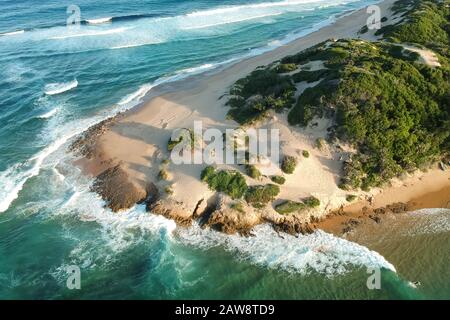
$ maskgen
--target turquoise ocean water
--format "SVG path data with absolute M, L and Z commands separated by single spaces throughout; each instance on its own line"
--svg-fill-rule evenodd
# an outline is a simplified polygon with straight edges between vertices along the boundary
M 252 238 L 229 237 L 199 228 L 176 229 L 173 222 L 147 213 L 139 206 L 119 215 L 104 209 L 102 201 L 89 190 L 90 180 L 79 173 L 66 149 L 69 140 L 98 121 L 137 104 L 155 84 L 178 79 L 272 49 L 332 21 L 335 16 L 371 3 L 365 0 L 218 1 L 214 0 L 107 0 L 47 1 L 27 0 L 0 0 L 0 299 L 48 299 L 79 298 L 86 299 L 273 298 L 298 299 L 337 298 L 450 298 L 448 262 L 449 255 L 449 212 L 436 210 L 420 212 L 414 218 L 427 223 L 426 233 L 408 234 L 414 240 L 402 241 L 383 235 L 384 242 L 365 240 L 367 247 L 320 232 L 309 236 L 294 237 L 277 235 L 266 226 L 259 227 Z M 70 290 L 66 287 L 67 269 L 72 264 L 81 268 L 82 290 Z M 67 7 L 74 4 L 81 8 L 81 30 L 73 31 L 66 27 Z M 367 267 L 382 267 L 382 290 L 367 290 Z M 429 245 L 441 251 L 439 255 L 427 254 Z M 420 280 L 422 285 L 415 289 L 408 282 Z M 441 228 L 434 228 L 435 221 L 440 221 Z M 397 228 L 411 229 L 401 223 Z

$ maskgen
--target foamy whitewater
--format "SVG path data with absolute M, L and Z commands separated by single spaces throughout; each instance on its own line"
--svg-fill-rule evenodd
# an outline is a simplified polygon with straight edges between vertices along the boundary
M 136 106 L 159 84 L 183 79 L 191 75 L 214 70 L 242 59 L 271 50 L 334 21 L 336 16 L 374 2 L 353 0 L 227 1 L 222 5 L 216 1 L 177 0 L 153 1 L 149 4 L 131 0 L 124 3 L 117 0 L 80 0 L 81 24 L 78 30 L 66 27 L 66 8 L 58 2 L 23 0 L 20 5 L 10 1 L 0 3 L 0 109 L 0 268 L 0 298 L 47 299 L 72 298 L 144 298 L 148 299 L 213 298 L 410 298 L 421 292 L 407 284 L 415 278 L 406 277 L 384 252 L 321 232 L 299 237 L 276 234 L 267 224 L 256 228 L 254 237 L 227 236 L 195 225 L 186 229 L 176 228 L 174 222 L 146 212 L 141 205 L 120 214 L 112 213 L 95 193 L 90 192 L 91 179 L 81 174 L 67 148 L 71 140 L 89 127 L 113 115 Z M 366 289 L 367 268 L 380 267 L 388 289 L 375 292 Z M 66 287 L 66 267 L 76 264 L 82 269 L 82 290 L 69 291 Z M 442 288 L 425 291 L 426 296 L 446 296 Z M 440 228 L 427 233 L 448 236 L 449 228 Z

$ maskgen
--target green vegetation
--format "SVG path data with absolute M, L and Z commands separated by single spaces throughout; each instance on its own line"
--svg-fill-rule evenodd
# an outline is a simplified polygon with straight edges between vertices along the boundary
M 326 142 L 324 138 L 317 138 L 316 141 L 316 145 L 317 149 L 321 150 L 322 152 L 325 148 L 327 143 Z
M 174 140 L 174 141 L 170 138 L 168 142 L 168 146 L 167 148 L 170 153 L 174 148 L 177 145 L 182 142 L 183 138 L 181 137 L 180 136 L 179 140 Z
M 278 213 L 283 214 L 287 214 L 300 211 L 306 208 L 306 206 L 304 203 L 287 200 L 275 206 L 275 209 Z
M 368 30 L 369 30 L 367 25 L 363 25 L 365 26 L 362 26 L 360 30 L 357 32 L 360 34 L 364 34 L 368 32 Z
M 274 183 L 276 183 L 280 185 L 283 185 L 285 183 L 286 179 L 282 176 L 272 176 L 271 179 Z
M 245 212 L 242 202 L 236 202 L 230 205 L 231 209 L 235 210 L 241 213 L 245 213 Z
M 202 171 L 201 176 L 201 180 L 207 183 L 210 189 L 213 190 L 225 193 L 234 199 L 239 199 L 243 197 L 246 192 L 248 188 L 244 177 L 239 172 L 233 171 L 216 171 L 213 167 L 209 166 Z
M 228 118 L 232 119 L 241 124 L 250 124 L 265 118 L 270 110 L 274 110 L 278 112 L 291 107 L 294 102 L 294 97 L 295 89 L 290 77 L 281 75 L 276 70 L 269 68 L 264 69 L 258 69 L 254 71 L 247 77 L 237 81 L 230 91 L 233 96 L 227 103 L 230 107 L 228 114 Z
M 304 150 L 303 149 L 302 154 L 304 158 L 309 158 L 310 157 L 310 153 L 306 150 Z
M 306 206 L 310 208 L 315 208 L 320 206 L 320 200 L 312 196 L 304 200 L 303 201 Z
M 175 146 L 182 142 L 184 137 L 186 137 L 183 135 L 182 134 L 178 140 L 172 140 L 172 138 L 169 138 L 168 144 L 168 148 L 167 146 L 169 152 L 173 150 Z M 181 130 L 186 130 L 189 132 L 191 148 L 193 150 L 195 146 L 196 140 L 194 132 L 192 129 L 184 129 L 184 128 Z
M 174 192 L 172 187 L 170 186 L 166 186 L 164 190 L 165 190 L 165 191 L 168 195 L 172 195 Z
M 296 70 L 299 67 L 294 63 L 289 63 L 285 64 L 279 64 L 276 68 L 277 73 L 288 73 Z
M 260 179 L 262 175 L 260 171 L 255 167 L 257 166 L 251 165 L 246 165 L 247 174 L 252 178 L 258 180 Z
M 261 186 L 253 186 L 249 188 L 245 196 L 246 201 L 255 207 L 259 208 L 262 207 L 269 202 L 274 200 L 277 195 L 279 194 L 280 190 L 279 186 L 271 184 L 267 185 Z
M 355 195 L 347 195 L 346 197 L 346 201 L 348 202 L 352 202 L 357 199 L 357 196 Z
M 282 161 L 281 165 L 281 169 L 284 173 L 291 174 L 294 172 L 297 165 L 297 160 L 295 157 L 291 156 L 285 156 Z
M 422 1 L 416 0 L 401 0 L 396 2 L 393 8 L 396 12 L 403 12 L 404 22 L 392 25 L 386 25 L 376 32 L 376 35 L 382 35 L 389 40 L 393 42 L 404 43 L 412 43 L 419 44 L 433 50 L 443 56 L 449 57 L 449 49 L 450 39 L 449 35 L 450 29 L 450 1 L 446 0 L 442 1 L 436 1 L 426 0 Z
M 401 15 L 403 21 L 393 24 L 385 24 L 375 33 L 383 36 L 389 41 L 375 42 L 347 39 L 325 41 L 299 53 L 282 59 L 279 66 L 260 67 L 247 77 L 236 82 L 231 91 L 232 98 L 228 101 L 231 118 L 246 124 L 264 118 L 270 110 L 280 111 L 289 108 L 288 120 L 291 125 L 307 126 L 314 117 L 327 117 L 336 121 L 329 131 L 329 139 L 337 138 L 351 144 L 358 150 L 344 166 L 344 176 L 339 187 L 348 190 L 360 188 L 364 190 L 379 186 L 404 172 L 422 168 L 450 153 L 450 0 L 400 0 L 394 4 L 393 11 Z M 432 50 L 437 56 L 442 67 L 431 67 L 418 61 L 418 53 L 403 49 L 404 44 Z M 291 70 L 312 61 L 323 61 L 325 69 L 313 71 L 302 70 L 292 75 L 277 72 Z M 295 89 L 293 83 L 304 81 L 313 82 L 320 80 L 315 86 L 305 89 L 294 104 L 293 100 Z M 291 174 L 295 168 L 294 159 L 283 159 L 282 170 Z M 325 146 L 325 139 L 317 140 L 319 150 Z
M 163 169 L 160 170 L 158 174 L 158 178 L 159 180 L 163 180 L 165 181 L 169 180 L 169 174 L 167 170 L 163 168 Z

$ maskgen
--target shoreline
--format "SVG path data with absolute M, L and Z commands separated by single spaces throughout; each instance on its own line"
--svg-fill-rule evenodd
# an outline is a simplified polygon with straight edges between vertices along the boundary
M 145 101 L 131 109 L 105 121 L 87 131 L 83 138 L 77 140 L 73 149 L 83 156 L 76 164 L 82 167 L 84 172 L 96 178 L 94 190 L 110 203 L 109 207 L 116 211 L 136 203 L 147 202 L 151 198 L 153 203 L 146 206 L 148 210 L 174 220 L 181 225 L 189 225 L 190 221 L 207 213 L 210 224 L 227 233 L 244 232 L 263 222 L 269 222 L 284 231 L 293 230 L 308 233 L 322 224 L 318 222 L 339 208 L 356 212 L 367 205 L 367 199 L 347 206 L 346 193 L 337 187 L 336 178 L 341 173 L 341 163 L 338 152 L 331 148 L 325 152 L 314 150 L 315 140 L 324 136 L 328 125 L 326 121 L 315 130 L 303 130 L 288 127 L 285 115 L 276 116 L 263 127 L 280 129 L 287 145 L 282 152 L 290 154 L 303 150 L 310 150 L 312 158 L 301 162 L 302 169 L 290 178 L 286 185 L 287 191 L 281 193 L 280 198 L 294 201 L 312 195 L 320 197 L 324 204 L 318 212 L 303 214 L 287 217 L 276 213 L 272 207 L 264 212 L 247 207 L 247 216 L 229 210 L 230 200 L 219 197 L 199 179 L 202 166 L 193 165 L 169 166 L 163 165 L 167 155 L 167 142 L 174 129 L 190 127 L 194 121 L 202 121 L 205 128 L 236 128 L 238 124 L 226 118 L 227 109 L 224 97 L 237 79 L 243 78 L 259 66 L 267 65 L 286 56 L 295 54 L 325 40 L 343 38 L 360 38 L 374 41 L 373 31 L 362 36 L 357 33 L 368 17 L 366 7 L 344 14 L 334 22 L 273 50 L 204 72 L 171 82 L 163 83 L 155 87 L 144 97 Z M 374 197 L 373 209 L 404 201 L 402 197 L 384 197 L 379 189 L 368 192 L 359 192 L 357 196 L 367 198 Z M 390 17 L 389 8 L 395 0 L 386 0 L 378 3 L 385 15 Z M 335 229 L 341 226 L 343 220 L 331 217 L 326 228 Z M 165 182 L 158 178 L 160 170 L 169 168 L 170 176 Z M 414 196 L 418 194 L 417 190 L 405 187 L 401 194 Z M 450 173 L 433 171 L 449 184 Z M 421 182 L 412 177 L 417 189 L 421 189 Z M 224 167 L 228 169 L 243 170 L 238 167 Z M 302 186 L 295 182 L 304 179 Z M 163 194 L 170 187 L 171 194 Z M 217 202 L 211 210 L 211 201 Z
M 450 209 L 450 171 L 444 172 L 435 166 L 427 172 L 418 172 L 402 181 L 397 180 L 395 185 L 383 189 L 371 199 L 367 199 L 359 200 L 332 213 L 324 220 L 318 223 L 317 227 L 327 232 L 340 236 L 344 235 L 363 224 L 378 224 L 383 223 L 383 216 L 395 214 L 412 212 L 423 209 Z

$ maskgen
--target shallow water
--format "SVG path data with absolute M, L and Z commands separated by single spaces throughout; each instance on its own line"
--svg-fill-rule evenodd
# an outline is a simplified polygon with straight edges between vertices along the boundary
M 297 238 L 278 235 L 266 226 L 259 227 L 253 238 L 229 237 L 196 227 L 176 230 L 173 222 L 147 213 L 139 206 L 123 214 L 114 214 L 103 208 L 103 202 L 89 190 L 90 180 L 80 174 L 65 150 L 70 139 L 93 124 L 111 115 L 136 105 L 155 84 L 211 69 L 225 61 L 233 61 L 271 49 L 321 24 L 330 22 L 333 16 L 365 5 L 371 1 L 221 1 L 127 1 L 126 5 L 117 0 L 78 0 L 83 22 L 77 34 L 65 27 L 67 1 L 7 1 L 0 2 L 0 229 L 0 299 L 127 298 L 157 299 L 170 298 L 408 298 L 449 297 L 448 274 L 432 273 L 420 279 L 424 288 L 415 289 L 407 284 L 426 270 L 445 269 L 445 254 L 438 257 L 421 252 L 426 262 L 398 254 L 396 250 L 404 244 L 393 237 L 383 245 L 367 244 L 370 249 L 323 233 Z M 82 290 L 72 290 L 66 288 L 67 268 L 72 264 L 81 268 Z M 367 267 L 382 266 L 382 290 L 367 290 Z M 443 251 L 442 242 L 448 243 L 448 229 L 429 234 L 429 245 Z M 86 20 L 98 20 L 92 25 Z M 404 271 L 412 264 L 411 271 Z

